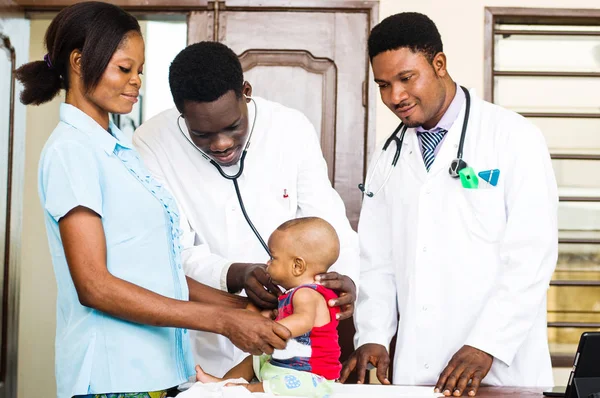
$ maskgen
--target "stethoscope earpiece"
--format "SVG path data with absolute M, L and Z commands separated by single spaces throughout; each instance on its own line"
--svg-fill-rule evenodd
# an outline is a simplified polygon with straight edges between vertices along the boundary
M 366 191 L 365 186 L 365 184 L 361 183 L 359 183 L 358 186 L 359 190 L 364 194 L 369 197 L 373 197 L 374 195 L 374 193 L 370 191 Z

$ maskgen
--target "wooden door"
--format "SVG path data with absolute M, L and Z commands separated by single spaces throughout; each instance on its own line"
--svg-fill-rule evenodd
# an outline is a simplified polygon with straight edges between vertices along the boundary
M 314 125 L 320 137 L 322 150 L 328 166 L 329 177 L 345 204 L 348 217 L 353 227 L 357 226 L 362 196 L 356 185 L 364 179 L 366 154 L 374 133 L 369 122 L 368 79 L 369 73 L 366 43 L 374 15 L 373 8 L 358 9 L 341 7 L 355 2 L 325 1 L 294 1 L 294 9 L 264 5 L 269 1 L 234 0 L 209 3 L 209 10 L 190 13 L 188 21 L 188 44 L 204 40 L 220 41 L 232 48 L 240 58 L 246 79 L 252 84 L 254 94 L 302 111 Z

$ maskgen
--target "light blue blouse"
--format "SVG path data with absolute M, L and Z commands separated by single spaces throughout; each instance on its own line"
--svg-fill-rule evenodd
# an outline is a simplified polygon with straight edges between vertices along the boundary
M 142 325 L 118 319 L 80 304 L 67 264 L 57 222 L 76 206 L 85 206 L 101 216 L 106 237 L 108 270 L 115 276 L 167 297 L 188 301 L 188 289 L 180 258 L 181 251 L 178 209 L 172 195 L 152 178 L 126 137 L 114 124 L 110 124 L 111 135 L 85 113 L 68 104 L 61 104 L 60 121 L 44 147 L 39 165 L 38 189 L 42 205 L 45 210 L 45 221 L 58 289 L 57 305 L 56 362 L 57 396 L 63 398 L 93 393 L 154 391 L 168 388 L 186 381 L 194 372 L 187 330 Z

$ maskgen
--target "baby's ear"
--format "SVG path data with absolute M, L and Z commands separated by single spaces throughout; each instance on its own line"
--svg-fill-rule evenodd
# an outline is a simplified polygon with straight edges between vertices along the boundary
M 307 269 L 307 265 L 305 260 L 301 257 L 295 257 L 293 263 L 292 274 L 296 277 L 300 276 L 305 273 Z

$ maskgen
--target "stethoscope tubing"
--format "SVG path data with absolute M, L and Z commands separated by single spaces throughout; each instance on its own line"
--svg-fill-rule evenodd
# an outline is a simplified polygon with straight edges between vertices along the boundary
M 271 254 L 267 244 L 266 244 L 264 240 L 252 222 L 246 211 L 242 197 L 240 191 L 237 178 L 232 179 L 240 207 L 243 215 L 248 225 L 251 229 L 270 258 L 271 258 Z
M 245 160 L 248 148 L 249 148 L 255 125 L 258 111 L 257 105 L 254 99 L 250 98 L 254 105 L 255 110 L 251 130 L 248 139 L 241 156 L 239 169 L 237 173 L 233 175 L 227 174 L 216 161 L 208 156 L 204 151 L 194 144 L 190 137 L 189 137 L 184 133 L 179 124 L 179 118 L 183 118 L 181 114 L 177 121 L 180 132 L 189 143 L 207 160 L 214 166 L 222 177 L 233 182 L 234 187 L 240 208 L 245 219 L 248 225 L 251 229 L 270 258 L 271 254 L 268 246 L 254 225 L 246 211 L 241 193 L 239 188 L 238 179 L 243 173 L 245 164 Z
M 376 160 L 371 174 L 364 183 L 358 185 L 359 189 L 368 197 L 372 197 L 379 193 L 386 184 L 390 178 L 393 170 L 396 166 L 400 156 L 405 134 L 408 127 L 401 122 L 391 135 L 386 140 L 383 147 Z M 377 168 L 382 156 L 387 150 L 389 146 L 393 141 L 396 146 L 395 153 L 391 163 L 391 167 L 387 174 L 385 179 L 379 188 L 378 188 L 374 194 L 369 188 L 374 176 L 374 172 Z M 464 144 L 467 131 L 471 105 L 470 94 L 465 87 L 460 86 L 465 94 L 466 106 L 462 129 L 456 159 L 452 162 L 458 165 L 463 164 L 465 168 L 467 164 L 462 161 Z M 458 171 L 457 169 L 455 175 L 451 173 L 452 178 L 458 177 Z M 398 133 L 400 131 L 400 137 L 398 137 Z

